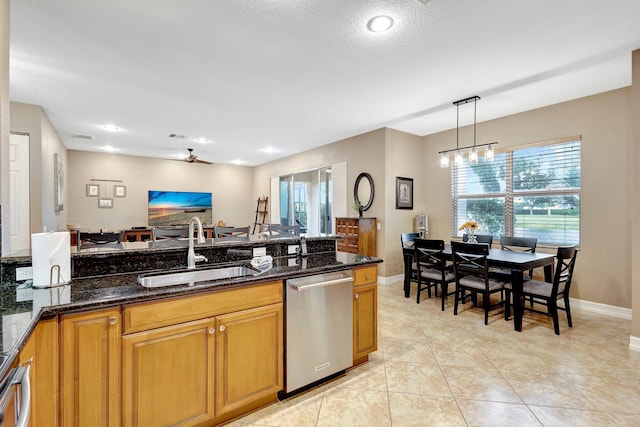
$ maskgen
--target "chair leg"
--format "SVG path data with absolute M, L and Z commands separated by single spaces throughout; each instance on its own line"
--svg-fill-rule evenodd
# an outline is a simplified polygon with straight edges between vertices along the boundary
M 447 284 L 446 282 L 441 284 L 441 296 L 442 300 L 441 307 L 441 311 L 445 311 L 445 302 L 447 297 L 448 289 L 448 282 Z
M 416 303 L 419 304 L 420 302 L 420 296 L 422 288 L 422 280 L 420 275 L 418 278 L 417 290 Z
M 484 319 L 484 324 L 488 326 L 488 317 L 490 302 L 489 294 L 487 293 L 483 293 L 483 299 Z
M 458 310 L 459 294 L 463 291 L 460 289 L 456 286 L 454 298 L 454 315 L 457 315 Z
M 556 335 L 560 335 L 559 327 L 559 323 L 558 312 L 557 303 L 554 301 L 548 301 L 548 310 L 552 317 L 554 326 L 554 331 Z
M 566 294 L 564 296 L 564 302 L 566 314 L 567 315 L 568 325 L 570 327 L 572 327 L 572 322 L 570 306 L 569 300 L 569 296 L 570 295 Z

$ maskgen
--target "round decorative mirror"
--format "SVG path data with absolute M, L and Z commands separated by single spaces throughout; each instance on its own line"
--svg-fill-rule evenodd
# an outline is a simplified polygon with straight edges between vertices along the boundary
M 370 174 L 362 172 L 364 173 L 359 174 L 355 182 L 354 189 L 354 199 L 356 204 L 360 204 L 362 213 L 367 210 L 371 207 L 373 202 L 375 193 L 374 183 L 372 178 Z

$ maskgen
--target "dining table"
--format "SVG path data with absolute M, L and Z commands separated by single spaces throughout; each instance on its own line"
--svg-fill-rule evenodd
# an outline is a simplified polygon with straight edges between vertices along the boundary
M 487 262 L 489 267 L 511 271 L 511 277 L 514 314 L 514 331 L 522 331 L 522 319 L 524 308 L 523 285 L 525 272 L 535 268 L 544 267 L 545 282 L 552 282 L 553 268 L 555 254 L 521 252 L 491 248 L 487 257 Z M 408 299 L 410 291 L 410 285 L 412 278 L 413 248 L 409 246 L 403 246 L 403 257 L 405 258 L 404 295 Z M 452 255 L 451 246 L 446 244 L 443 253 L 448 262 L 452 260 Z

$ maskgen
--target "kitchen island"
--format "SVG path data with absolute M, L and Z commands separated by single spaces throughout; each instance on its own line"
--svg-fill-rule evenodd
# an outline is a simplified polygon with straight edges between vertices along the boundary
M 274 401 L 282 388 L 283 368 L 283 284 L 287 279 L 325 272 L 353 269 L 367 273 L 355 275 L 359 285 L 375 286 L 375 265 L 380 259 L 335 252 L 335 238 L 309 238 L 309 254 L 303 257 L 290 252 L 297 239 L 223 246 L 204 245 L 196 250 L 208 253 L 216 266 L 245 263 L 252 258 L 254 247 L 263 248 L 274 258 L 272 267 L 251 276 L 159 288 L 144 288 L 137 281 L 140 272 L 159 271 L 158 265 L 145 265 L 142 270 L 129 271 L 140 266 L 136 258 L 145 256 L 157 259 L 162 265 L 174 263 L 173 258 L 182 259 L 184 248 L 154 248 L 150 254 L 131 248 L 125 251 L 73 254 L 74 276 L 84 272 L 85 277 L 75 277 L 70 285 L 57 288 L 35 289 L 33 304 L 19 303 L 3 312 L 3 317 L 12 315 L 14 343 L 2 335 L 6 358 L 2 367 L 3 371 L 34 356 L 35 422 L 53 417 L 65 425 L 78 421 L 128 425 L 161 424 L 208 425 L 230 419 Z M 375 314 L 375 292 L 369 298 L 354 298 L 354 305 L 369 304 L 354 311 L 354 362 L 362 362 L 375 347 L 375 319 L 365 322 L 355 317 L 357 313 Z M 121 273 L 99 275 L 96 264 L 106 265 L 108 270 L 116 266 Z M 59 391 L 59 404 L 55 397 L 52 390 Z M 167 392 L 175 394 L 175 399 L 167 399 Z M 93 401 L 89 408 L 81 402 Z

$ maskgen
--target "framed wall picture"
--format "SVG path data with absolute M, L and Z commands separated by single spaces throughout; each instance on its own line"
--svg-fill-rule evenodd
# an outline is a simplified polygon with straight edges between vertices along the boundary
M 122 185 L 114 185 L 114 197 L 121 198 L 127 197 L 126 196 L 126 186 Z
M 86 187 L 86 196 L 89 197 L 99 197 L 99 185 L 95 184 L 87 184 Z
M 396 177 L 396 209 L 413 209 L 413 178 Z
M 113 199 L 111 198 L 99 198 L 98 201 L 98 208 L 113 208 Z

